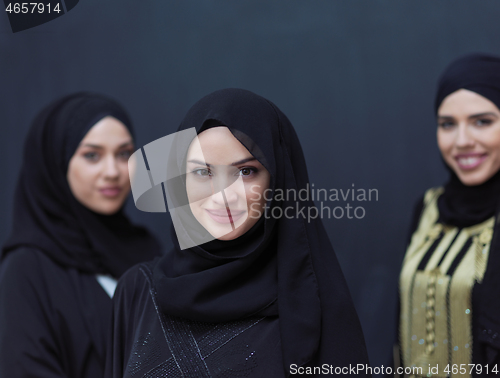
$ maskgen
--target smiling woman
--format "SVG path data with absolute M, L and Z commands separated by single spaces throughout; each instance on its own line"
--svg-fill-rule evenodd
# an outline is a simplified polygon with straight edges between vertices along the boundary
M 500 168 L 500 111 L 494 103 L 481 95 L 467 89 L 460 89 L 449 95 L 444 99 L 438 110 L 438 125 L 437 134 L 438 144 L 443 157 L 447 164 L 465 185 L 472 186 L 482 184 L 492 177 Z
M 258 220 L 266 202 L 263 193 L 269 188 L 270 175 L 266 168 L 255 158 L 248 151 L 233 135 L 227 127 L 215 127 L 204 131 L 192 142 L 187 154 L 187 167 L 186 188 L 191 210 L 197 221 L 207 229 L 211 235 L 220 240 L 232 240 L 246 233 Z M 215 190 L 221 187 L 225 190 Z
M 451 177 L 444 187 L 429 189 L 415 209 L 411 240 L 407 250 L 400 276 L 399 356 L 403 367 L 416 367 L 435 377 L 463 377 L 496 375 L 500 370 L 500 308 L 498 300 L 500 289 L 500 226 L 498 220 L 500 207 L 500 58 L 482 54 L 472 54 L 456 60 L 445 71 L 440 79 L 435 103 L 438 145 Z M 458 370 L 456 366 L 469 368 Z
M 36 377 L 73 378 L 103 378 L 112 295 L 117 279 L 132 265 L 152 258 L 160 252 L 157 242 L 146 230 L 131 224 L 123 212 L 123 206 L 130 189 L 127 161 L 133 149 L 133 129 L 125 110 L 114 101 L 101 95 L 89 93 L 76 93 L 56 101 L 41 111 L 30 129 L 25 143 L 23 164 L 15 194 L 12 232 L 1 253 L 0 278 L 0 376 L 12 378 Z
M 128 160 L 133 151 L 133 141 L 129 132 L 122 122 L 111 116 L 107 116 L 95 124 L 85 136 L 80 143 L 69 163 L 67 179 L 72 192 L 78 201 L 95 212 L 108 215 L 116 213 L 122 205 L 130 191 Z
M 262 215 L 264 206 L 279 210 L 291 206 L 296 201 L 263 196 L 265 190 L 305 190 L 309 184 L 305 161 L 298 138 L 290 121 L 273 103 L 251 92 L 240 89 L 225 89 L 209 94 L 197 102 L 187 113 L 176 134 L 178 139 L 169 155 L 165 191 L 174 225 L 171 233 L 174 246 L 164 257 L 129 270 L 119 282 L 114 302 L 113 352 L 108 357 L 107 372 L 112 378 L 153 377 L 287 377 L 307 367 L 320 377 L 322 365 L 342 369 L 359 366 L 366 367 L 368 363 L 362 331 L 339 264 L 320 219 L 307 220 L 297 217 L 266 218 Z M 300 206 L 315 206 L 309 199 L 296 199 Z M 186 130 L 194 132 L 187 138 L 182 136 Z M 358 376 L 371 375 L 363 370 Z

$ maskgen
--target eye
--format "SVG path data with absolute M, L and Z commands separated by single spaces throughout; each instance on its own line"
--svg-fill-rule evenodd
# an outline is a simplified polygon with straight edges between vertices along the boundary
M 257 173 L 258 171 L 258 169 L 253 167 L 243 167 L 245 168 L 241 168 L 238 175 L 246 177 L 251 176 Z
M 85 159 L 91 162 L 96 162 L 98 161 L 100 156 L 99 155 L 97 152 L 86 152 L 88 153 L 84 153 L 83 155 Z
M 211 171 L 207 168 L 203 168 L 194 170 L 193 171 L 192 173 L 201 177 L 208 177 L 212 175 Z
M 494 121 L 488 118 L 478 118 L 480 119 L 476 119 L 473 124 L 480 127 L 483 126 L 487 126 L 492 124 L 493 122 Z
M 438 123 L 438 126 L 443 129 L 451 129 L 456 124 L 452 121 L 446 120 L 447 121 L 442 121 Z
M 128 150 L 123 150 L 125 151 L 120 151 L 117 155 L 117 157 L 121 159 L 128 160 L 132 154 L 132 151 Z

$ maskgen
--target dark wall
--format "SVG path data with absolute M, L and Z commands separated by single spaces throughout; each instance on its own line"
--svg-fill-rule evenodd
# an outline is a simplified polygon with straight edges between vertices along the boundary
M 367 213 L 363 219 L 328 219 L 324 222 L 343 268 L 363 324 L 372 364 L 378 367 L 389 359 L 394 330 L 398 270 L 404 253 L 407 230 L 413 204 L 426 188 L 443 183 L 446 177 L 436 146 L 432 104 L 437 76 L 449 61 L 465 52 L 480 51 L 500 54 L 500 3 L 492 1 L 403 1 L 374 0 L 294 2 L 258 0 L 234 1 L 81 0 L 71 12 L 49 23 L 15 34 L 11 32 L 6 15 L 0 14 L 0 169 L 2 176 L 0 190 L 0 242 L 4 241 L 9 233 L 14 187 L 20 164 L 23 140 L 32 118 L 41 107 L 58 96 L 83 89 L 104 92 L 120 100 L 129 110 L 137 127 L 139 146 L 173 132 L 189 107 L 204 94 L 225 87 L 242 87 L 267 97 L 281 108 L 295 125 L 305 152 L 311 180 L 315 188 L 358 189 L 378 189 L 378 201 L 365 202 L 339 201 L 328 206 L 363 206 Z M 169 245 L 168 214 L 143 214 L 130 206 L 133 218 L 148 225 Z

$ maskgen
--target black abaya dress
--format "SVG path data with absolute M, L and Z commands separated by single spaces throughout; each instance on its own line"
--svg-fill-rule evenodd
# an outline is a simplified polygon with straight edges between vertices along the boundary
M 152 263 L 145 263 L 131 269 L 122 278 L 114 299 L 114 333 L 112 363 L 112 374 L 108 378 L 199 377 L 271 377 L 276 378 L 285 377 L 283 370 L 278 316 L 254 316 L 225 323 L 212 323 L 188 320 L 163 314 L 159 309 L 152 282 Z
M 98 282 L 95 275 L 82 273 L 75 269 L 61 267 L 38 249 L 27 247 L 22 247 L 5 257 L 0 267 L 0 303 L 5 307 L 0 312 L 0 377 L 15 377 L 60 378 L 64 377 L 81 378 L 102 377 L 104 364 L 107 332 L 109 328 L 111 305 L 111 299 Z
M 185 179 L 187 151 L 193 139 L 180 136 L 172 144 L 165 186 L 166 197 L 175 225 L 171 229 L 174 248 L 152 263 L 142 264 L 126 274 L 118 284 L 114 305 L 112 350 L 107 361 L 108 377 L 214 377 L 286 377 L 306 369 L 313 369 L 308 376 L 331 375 L 333 371 L 359 365 L 366 368 L 368 361 L 362 331 L 343 275 L 328 237 L 319 218 L 309 220 L 299 217 L 273 217 L 266 213 L 244 235 L 232 240 L 207 240 L 208 232 L 195 220 L 188 204 Z M 251 92 L 240 89 L 224 89 L 205 96 L 189 110 L 177 131 L 194 130 L 194 136 L 212 127 L 226 126 L 236 139 L 266 168 L 270 175 L 269 190 L 274 192 L 307 190 L 309 183 L 304 156 L 297 136 L 289 120 L 273 103 Z M 297 206 L 306 210 L 315 205 L 309 200 L 271 196 L 265 207 L 274 211 Z M 364 369 L 357 376 L 369 376 Z

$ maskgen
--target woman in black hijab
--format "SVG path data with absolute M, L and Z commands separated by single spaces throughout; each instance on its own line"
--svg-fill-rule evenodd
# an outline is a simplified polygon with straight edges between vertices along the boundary
M 173 221 L 172 236 L 177 244 L 165 256 L 150 263 L 141 264 L 126 273 L 119 283 L 114 301 L 113 353 L 109 355 L 107 370 L 109 377 L 283 377 L 299 373 L 317 376 L 334 374 L 366 376 L 367 356 L 360 324 L 341 270 L 320 219 L 306 219 L 303 213 L 315 207 L 308 197 L 293 195 L 307 190 L 308 176 L 300 143 L 290 121 L 273 103 L 251 92 L 240 89 L 223 89 L 204 97 L 190 109 L 181 124 L 175 137 L 167 168 L 166 195 Z
M 412 229 L 412 236 L 406 254 L 400 278 L 400 303 L 399 340 L 401 363 L 404 367 L 418 366 L 424 371 L 416 375 L 449 376 L 471 376 L 494 375 L 500 373 L 500 305 L 498 299 L 500 291 L 500 227 L 497 221 L 500 207 L 500 57 L 482 54 L 472 54 L 457 59 L 445 71 L 440 78 L 435 104 L 435 110 L 438 122 L 437 137 L 441 153 L 451 177 L 444 187 L 429 189 L 416 207 Z
M 12 378 L 23 377 L 53 377 L 98 378 L 103 376 L 113 287 L 113 281 L 134 264 L 151 259 L 159 252 L 159 245 L 148 232 L 131 224 L 124 214 L 122 207 L 130 189 L 127 161 L 133 147 L 133 131 L 129 118 L 122 107 L 107 97 L 90 93 L 76 93 L 56 101 L 41 111 L 34 121 L 26 139 L 22 167 L 14 199 L 12 232 L 1 253 L 0 278 L 0 376 Z

